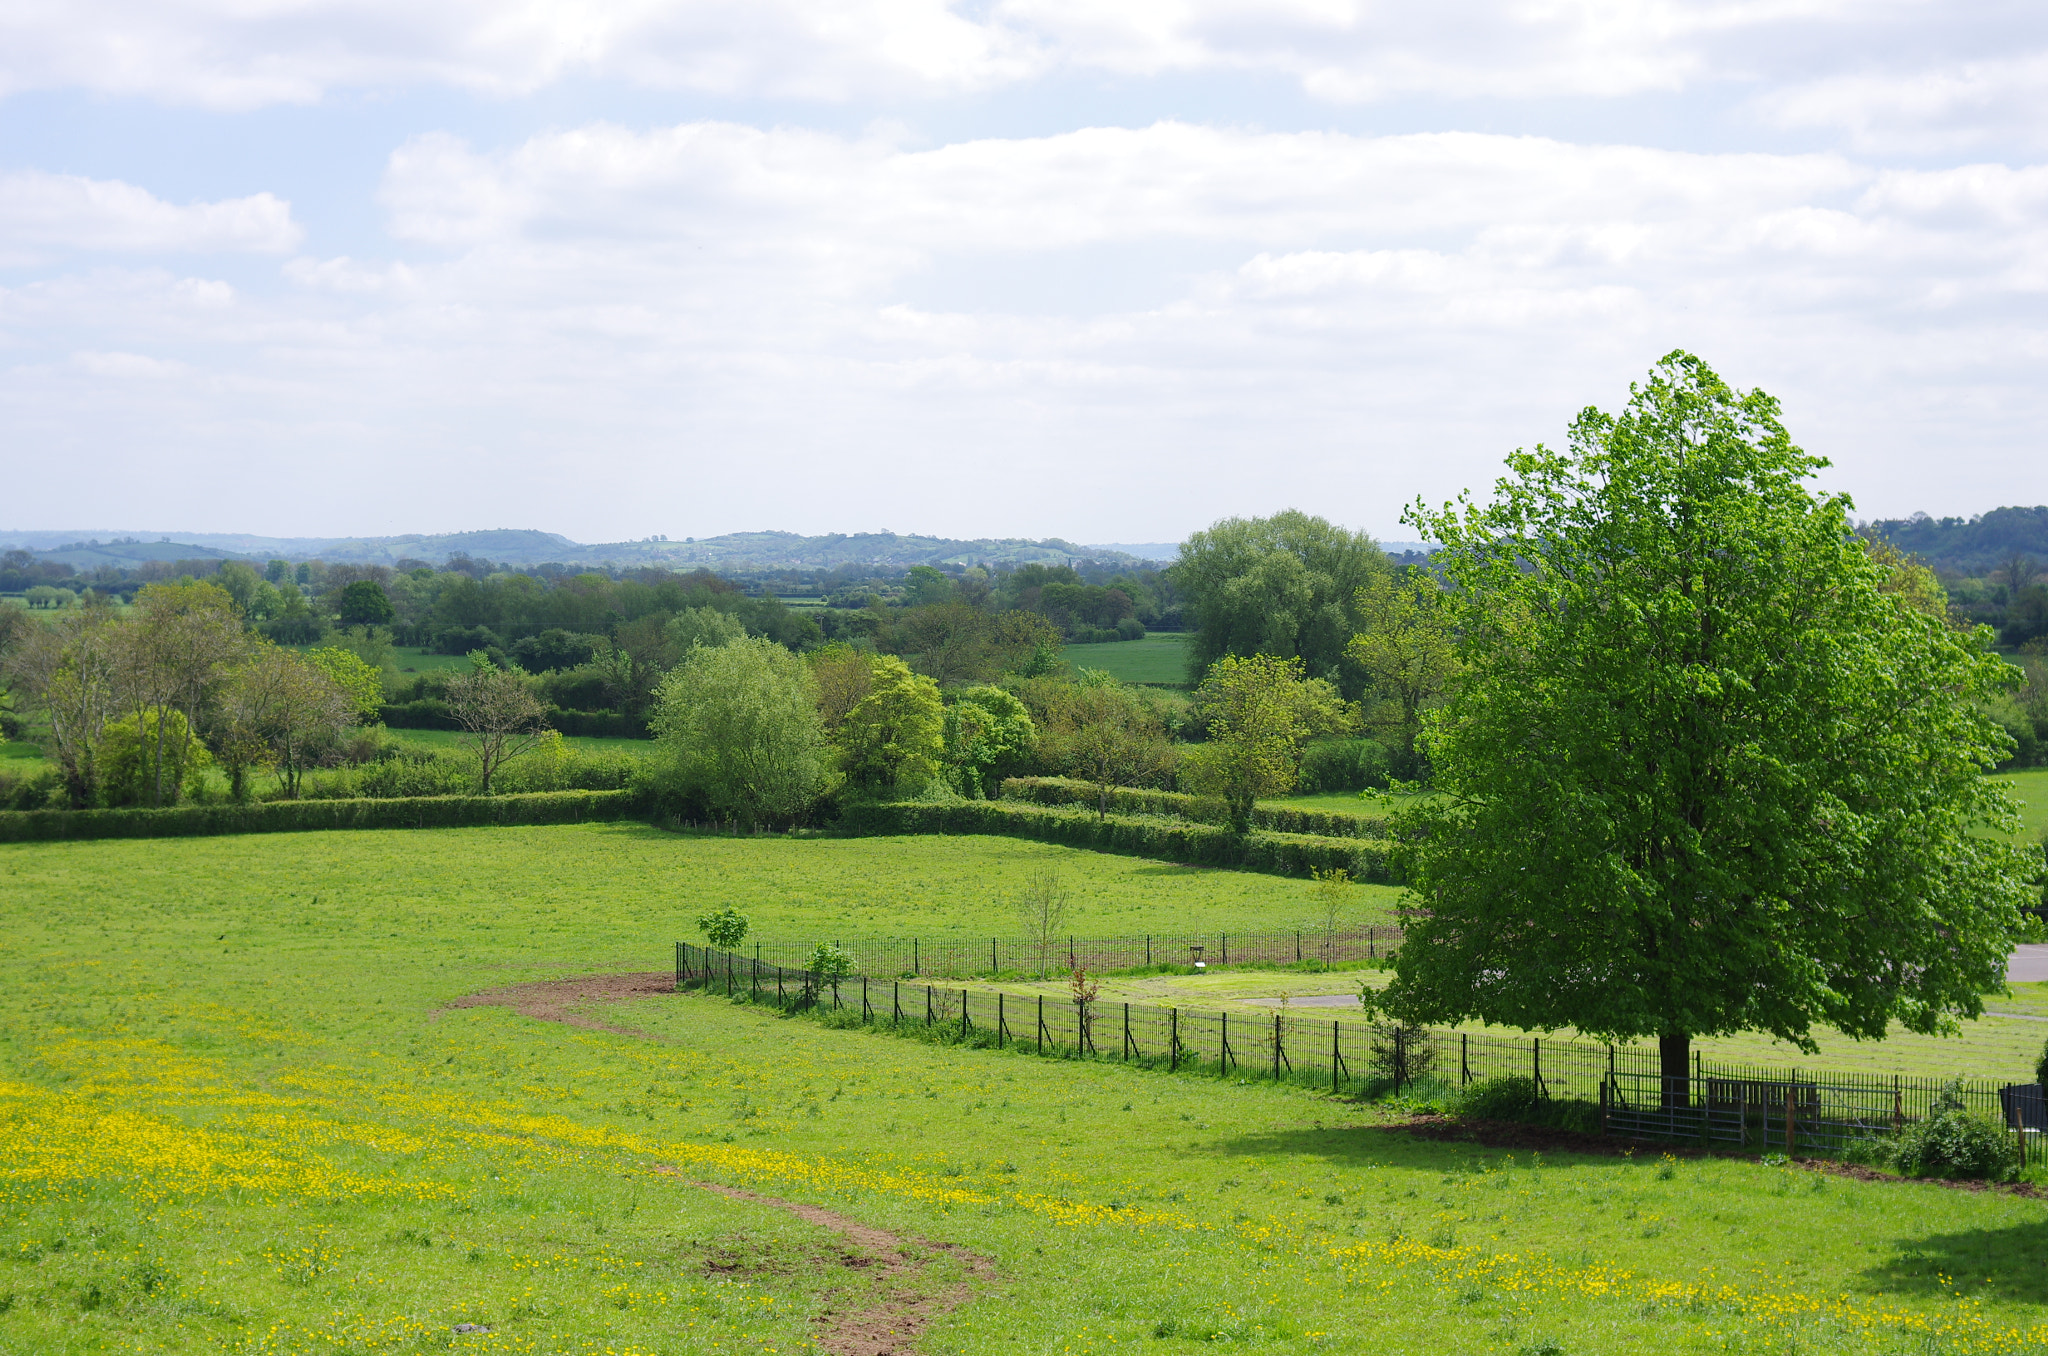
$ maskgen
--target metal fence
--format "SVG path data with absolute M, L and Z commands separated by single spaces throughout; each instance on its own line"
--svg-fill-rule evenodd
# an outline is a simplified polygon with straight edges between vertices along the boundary
M 1039 942 L 1021 938 L 943 939 L 851 936 L 830 940 L 850 957 L 855 973 L 874 977 L 947 977 L 1062 974 L 1079 968 L 1094 972 L 1173 964 L 1177 965 L 1284 964 L 1318 961 L 1328 964 L 1386 959 L 1397 952 L 1404 932 L 1397 926 L 1378 925 L 1340 929 L 1190 934 L 1140 934 L 1098 937 L 1058 936 Z M 809 964 L 814 944 L 765 940 L 753 944 L 750 960 L 799 971 Z
M 686 943 L 676 944 L 676 988 L 709 990 L 787 1006 L 810 1003 L 858 1011 L 865 1024 L 938 1027 L 959 1038 L 1053 1054 L 1078 1054 L 1321 1085 L 1337 1093 L 1376 1080 L 1397 1090 L 1431 1084 L 1459 1087 L 1497 1077 L 1527 1077 L 1538 1097 L 1596 1106 L 1602 1133 L 1797 1153 L 1834 1152 L 1926 1117 L 1941 1094 L 1955 1086 L 1968 1111 L 2002 1120 L 2019 1134 L 2024 1154 L 2032 1132 L 2048 1131 L 2048 1111 L 2036 1086 L 1837 1072 L 1818 1074 L 1695 1056 L 1690 1078 L 1666 1080 L 1657 1048 L 1535 1037 L 1513 1038 L 1435 1029 L 1406 1029 L 1284 1012 L 1256 1015 L 967 988 L 856 973 L 829 984 L 801 968 Z

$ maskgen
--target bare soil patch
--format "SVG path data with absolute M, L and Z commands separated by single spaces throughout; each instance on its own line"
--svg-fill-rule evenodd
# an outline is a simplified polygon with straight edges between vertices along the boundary
M 930 1289 L 915 1284 L 941 1253 L 961 1262 L 971 1277 L 986 1280 L 995 1276 L 990 1260 L 956 1245 L 936 1244 L 891 1233 L 817 1206 L 775 1198 L 739 1188 L 692 1179 L 670 1166 L 654 1169 L 692 1186 L 734 1199 L 773 1207 L 842 1235 L 857 1252 L 841 1261 L 850 1268 L 869 1270 L 882 1297 L 879 1306 L 864 1309 L 826 1310 L 816 1319 L 818 1346 L 836 1356 L 901 1356 L 932 1321 L 967 1301 L 973 1292 L 966 1280 Z
M 535 1019 L 651 1040 L 664 1039 L 643 1030 L 603 1023 L 576 1010 L 581 1008 L 674 994 L 675 980 L 673 972 L 636 972 L 539 981 L 511 985 L 457 998 L 446 1006 L 453 1008 L 503 1006 Z

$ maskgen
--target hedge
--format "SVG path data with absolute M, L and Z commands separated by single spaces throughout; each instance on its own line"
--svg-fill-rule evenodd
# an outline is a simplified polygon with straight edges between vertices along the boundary
M 1385 817 L 1259 803 L 1254 809 L 1252 821 L 1255 828 L 1277 833 L 1384 840 L 1392 837 Z M 1226 812 L 1220 801 L 1181 793 L 1118 787 L 1110 792 L 1110 810 L 1126 814 L 1161 814 L 1211 824 L 1224 823 Z M 1096 806 L 1096 788 L 1088 782 L 1052 777 L 1005 778 L 1000 787 L 1001 798 L 1050 806 L 1073 805 Z
M 587 711 L 548 707 L 544 718 L 552 728 L 567 736 L 643 738 L 650 737 L 644 716 L 607 710 Z M 410 702 L 385 704 L 381 709 L 381 721 L 388 729 L 459 730 L 460 726 L 450 712 L 447 703 L 441 699 L 424 698 Z
M 970 801 L 953 803 L 901 802 L 847 806 L 838 823 L 842 831 L 864 835 L 915 834 L 990 834 L 1025 837 L 1098 851 L 1301 877 L 1313 870 L 1345 869 L 1357 880 L 1390 880 L 1387 845 L 1358 839 L 1266 832 L 1238 836 L 1221 827 L 1186 821 L 1118 815 L 1101 818 L 1077 807 L 1053 808 L 1004 801 Z
M 643 812 L 640 795 L 632 791 L 558 791 L 488 797 L 464 796 L 286 801 L 148 809 L 54 810 L 0 812 L 0 843 L 45 840 L 198 836 L 288 831 L 560 824 L 628 818 Z

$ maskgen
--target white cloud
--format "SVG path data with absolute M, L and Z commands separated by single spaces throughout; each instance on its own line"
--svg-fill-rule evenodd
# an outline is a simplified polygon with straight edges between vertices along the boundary
M 1225 509 L 1255 511 L 1294 502 L 1391 532 L 1394 504 L 1487 483 L 1505 449 L 1557 434 L 1578 405 L 1615 402 L 1656 356 L 1680 345 L 1786 398 L 1795 435 L 1877 483 L 1939 486 L 1944 498 L 1865 502 L 1866 511 L 1961 508 L 2009 499 L 2016 462 L 2048 415 L 2044 170 L 1995 166 L 1902 171 L 1835 155 L 1691 154 L 1507 136 L 1272 134 L 1167 124 L 930 147 L 710 122 L 641 131 L 595 124 L 486 153 L 445 135 L 416 138 L 392 155 L 381 191 L 402 260 L 292 259 L 273 293 L 146 270 L 65 274 L 0 293 L 0 417 L 50 443 L 149 447 L 201 470 L 265 464 L 267 503 L 318 503 L 327 524 L 388 522 L 388 489 L 493 521 L 531 521 L 594 538 L 626 483 L 647 530 L 679 535 L 768 523 L 816 530 L 919 522 L 953 531 L 1175 532 Z M 63 358 L 84 352 L 192 365 L 190 379 L 150 384 Z M 338 481 L 322 469 L 341 459 L 361 472 Z
M 1894 53 L 1890 69 L 1859 71 L 1789 84 L 1756 97 L 1755 110 L 1765 121 L 1786 128 L 1843 132 L 1849 145 L 1863 151 L 1927 154 L 1965 151 L 1996 140 L 2033 148 L 2048 143 L 2048 52 L 2037 50 L 2014 56 L 1920 67 L 1910 64 L 1912 52 Z
M 296 246 L 303 234 L 293 221 L 289 204 L 268 193 L 221 201 L 177 206 L 129 183 L 26 171 L 0 177 L 0 260 L 17 266 L 73 251 L 113 252 L 149 255 L 204 252 L 284 252 Z
M 1974 19 L 1942 0 L 1450 0 L 1000 0 L 985 5 L 932 0 L 621 0 L 604 6 L 548 0 L 510 6 L 481 0 L 21 0 L 0 12 L 0 92 L 69 87 L 233 110 L 319 100 L 338 90 L 436 85 L 512 97 L 570 80 L 616 81 L 647 88 L 806 99 L 919 98 L 1008 87 L 1059 72 L 1144 77 L 1166 74 L 1248 74 L 1288 79 L 1318 99 L 1354 103 L 1411 95 L 1487 99 L 1602 97 L 1693 89 L 1721 83 L 1752 87 L 1819 82 L 1780 111 L 1786 121 L 1837 124 L 1848 109 L 1891 99 L 1965 111 L 1979 93 L 1932 88 L 1905 101 L 1889 75 L 1862 86 L 1872 50 L 1920 60 L 1995 62 L 2048 44 L 2041 20 L 2020 9 Z

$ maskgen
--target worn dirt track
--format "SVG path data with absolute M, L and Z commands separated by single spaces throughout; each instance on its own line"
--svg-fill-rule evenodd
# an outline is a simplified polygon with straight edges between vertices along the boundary
M 636 1028 L 610 1025 L 575 1011 L 584 1006 L 674 995 L 675 979 L 673 972 L 636 972 L 514 984 L 458 998 L 446 1005 L 454 1009 L 501 1005 L 529 1017 L 590 1030 L 597 1030 L 651 1040 L 663 1038 Z
M 823 1311 L 815 1320 L 817 1345 L 836 1356 L 903 1356 L 917 1337 L 934 1320 L 970 1299 L 973 1291 L 965 1280 L 931 1290 L 911 1289 L 891 1282 L 913 1282 L 943 1253 L 962 1262 L 972 1277 L 992 1280 L 995 1270 L 987 1258 L 957 1246 L 909 1239 L 816 1206 L 789 1201 L 730 1186 L 692 1179 L 673 1167 L 658 1167 L 654 1171 L 674 1177 L 690 1186 L 738 1200 L 778 1208 L 808 1222 L 838 1232 L 875 1263 L 874 1285 L 881 1293 L 881 1303 L 873 1308 Z
M 734 1199 L 782 1210 L 810 1223 L 838 1232 L 877 1268 L 871 1273 L 882 1302 L 871 1308 L 824 1311 L 815 1321 L 818 1346 L 834 1356 L 905 1356 L 913 1341 L 932 1321 L 972 1298 L 972 1288 L 965 1280 L 934 1289 L 911 1287 L 941 1254 L 956 1258 L 975 1279 L 991 1280 L 996 1272 L 988 1259 L 959 1246 L 906 1238 L 819 1207 L 691 1178 L 674 1167 L 658 1166 L 653 1170 L 689 1186 Z M 458 998 L 449 1007 L 503 1006 L 534 1019 L 650 1040 L 665 1039 L 640 1029 L 603 1023 L 576 1010 L 586 1006 L 674 995 L 675 978 L 672 972 L 637 972 L 515 984 Z

